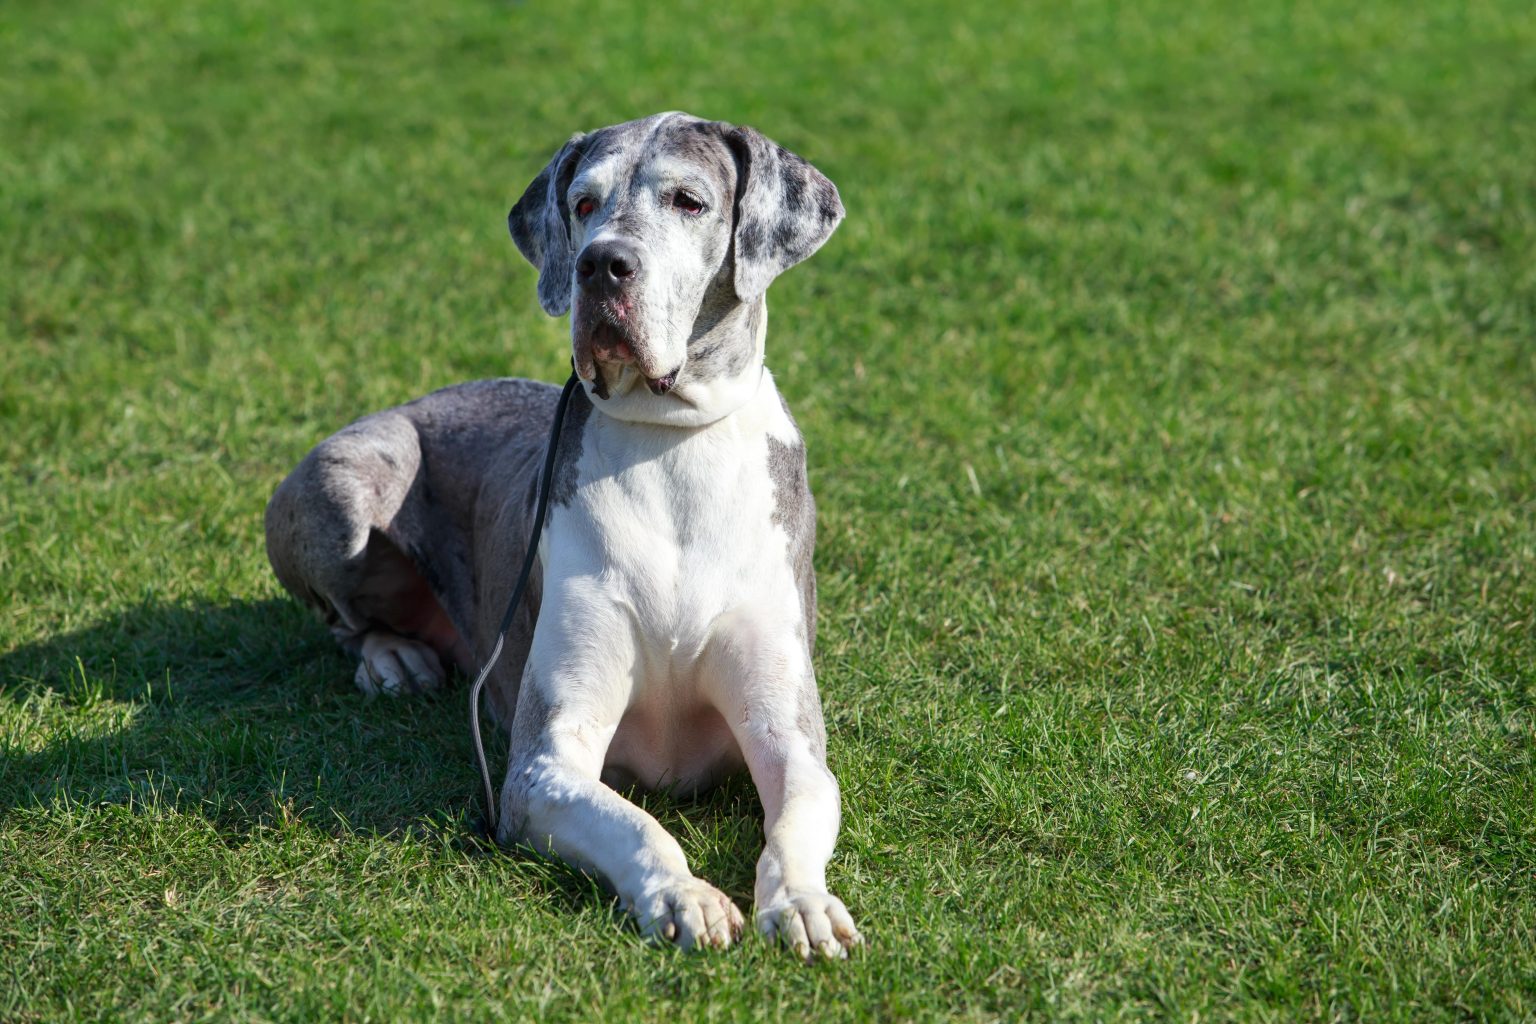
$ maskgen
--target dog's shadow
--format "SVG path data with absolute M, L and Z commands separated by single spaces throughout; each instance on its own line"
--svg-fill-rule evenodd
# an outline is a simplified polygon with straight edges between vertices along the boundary
M 97 624 L 0 653 L 0 698 L 11 721 L 36 723 L 30 731 L 47 737 L 40 745 L 14 732 L 0 761 L 0 816 L 63 805 L 79 808 L 126 807 L 132 813 L 198 814 L 235 839 L 262 829 L 298 825 L 334 833 L 427 834 L 444 837 L 467 853 L 493 850 L 481 831 L 482 814 L 467 724 L 466 686 L 460 680 L 435 697 L 366 700 L 352 686 L 353 663 L 305 611 L 285 599 L 180 604 L 146 603 Z M 762 814 L 749 781 L 738 777 L 695 801 L 630 793 L 684 843 L 695 871 L 737 897 L 750 896 Z M 495 779 L 505 761 L 505 739 L 487 718 L 487 752 Z

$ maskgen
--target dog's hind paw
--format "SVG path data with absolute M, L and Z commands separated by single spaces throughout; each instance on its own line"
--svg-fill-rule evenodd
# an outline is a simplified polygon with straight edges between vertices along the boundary
M 446 673 L 437 651 L 423 643 L 385 632 L 373 632 L 364 637 L 361 648 L 361 659 L 354 678 L 355 684 L 365 694 L 372 696 L 383 694 L 393 696 L 426 692 L 440 688 L 446 680 Z
M 864 942 L 843 902 L 825 891 L 790 890 L 783 899 L 757 911 L 758 929 L 770 940 L 780 940 L 804 960 L 811 963 L 818 955 L 826 959 L 842 959 Z

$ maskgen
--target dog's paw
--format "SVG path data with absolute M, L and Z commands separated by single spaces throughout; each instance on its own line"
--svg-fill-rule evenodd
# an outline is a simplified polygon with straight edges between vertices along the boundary
M 359 690 L 370 696 L 384 694 L 392 696 L 426 692 L 438 689 L 446 680 L 446 673 L 437 652 L 426 644 L 388 633 L 372 632 L 363 638 L 361 656 L 354 680 Z
M 757 911 L 758 928 L 767 939 L 781 941 L 803 959 L 810 963 L 818 956 L 828 959 L 842 959 L 848 956 L 849 951 L 864 941 L 842 901 L 823 890 L 790 890 L 779 900 Z
M 746 921 L 732 900 L 713 886 L 697 878 L 690 879 L 668 882 L 646 891 L 627 908 L 636 921 L 642 934 L 654 943 L 670 942 L 685 950 L 704 948 L 724 949 L 741 938 Z

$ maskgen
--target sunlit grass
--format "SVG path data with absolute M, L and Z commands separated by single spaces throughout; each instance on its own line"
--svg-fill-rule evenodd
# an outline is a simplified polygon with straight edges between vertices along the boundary
M 170 3 L 13 4 L 0 11 L 0 990 L 0 1020 L 830 1019 L 1519 1020 L 1536 1014 L 1536 777 L 1536 446 L 1536 20 L 1527 4 L 970 4 L 639 5 Z M 808 969 L 760 943 L 697 958 L 646 948 L 598 888 L 555 864 L 489 854 L 474 835 L 476 792 L 461 699 L 365 703 L 324 630 L 284 598 L 265 565 L 259 512 L 276 481 L 318 439 L 356 416 L 464 378 L 565 375 L 565 324 L 544 318 L 503 223 L 510 202 L 570 132 L 671 108 L 753 124 L 821 166 L 840 186 L 850 218 L 824 251 L 774 286 L 768 360 L 806 435 L 820 515 L 818 667 L 846 820 L 831 879 L 871 942 L 855 962 Z M 741 781 L 696 804 L 647 803 L 681 839 L 696 870 L 748 905 L 761 809 Z

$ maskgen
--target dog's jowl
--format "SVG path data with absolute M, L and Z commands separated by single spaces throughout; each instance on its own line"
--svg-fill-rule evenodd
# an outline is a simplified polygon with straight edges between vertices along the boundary
M 646 934 L 687 948 L 729 945 L 744 929 L 742 913 L 725 894 L 693 875 L 680 846 L 653 818 L 610 787 L 634 784 L 692 793 L 745 766 L 759 791 L 767 820 L 755 888 L 757 924 L 805 956 L 840 957 L 861 940 L 845 907 L 825 886 L 839 820 L 839 790 L 825 763 L 825 733 L 811 658 L 815 638 L 814 515 L 801 437 L 764 363 L 767 288 L 775 276 L 820 248 L 844 215 L 837 188 L 810 164 L 751 129 L 670 112 L 570 138 L 531 183 L 508 215 L 512 239 L 538 271 L 538 300 L 550 315 L 571 314 L 572 355 L 580 382 L 563 431 L 535 573 L 490 683 L 490 705 L 510 735 L 510 759 L 500 795 L 499 842 L 529 844 L 603 876 Z M 361 658 L 355 681 L 366 693 L 412 693 L 440 687 L 453 666 L 470 674 L 489 654 L 529 537 L 539 468 L 559 389 L 527 380 L 501 379 L 461 384 L 357 421 L 318 445 L 276 490 L 266 513 L 268 555 L 283 586 L 319 611 L 338 640 Z

